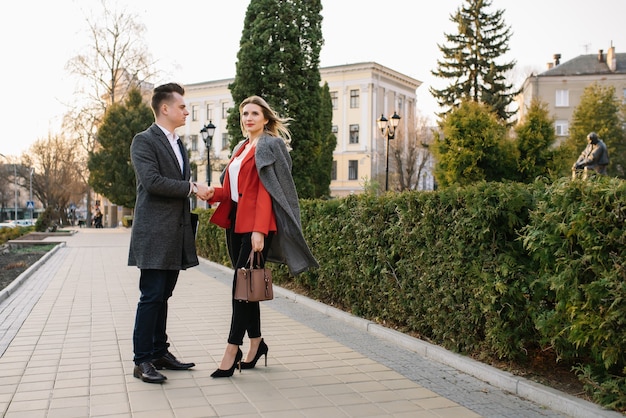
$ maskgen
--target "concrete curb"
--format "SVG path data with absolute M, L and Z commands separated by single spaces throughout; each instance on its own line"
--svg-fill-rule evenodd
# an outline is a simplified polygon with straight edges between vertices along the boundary
M 4 301 L 12 295 L 31 275 L 53 255 L 54 255 L 59 248 L 65 246 L 65 242 L 59 242 L 55 243 L 47 242 L 41 242 L 40 240 L 39 244 L 56 244 L 52 249 L 45 254 L 36 262 L 23 272 L 14 280 L 6 287 L 0 291 L 0 302 Z
M 423 357 L 451 367 L 488 383 L 493 386 L 574 418 L 587 418 L 591 417 L 606 418 L 612 418 L 625 417 L 621 413 L 604 409 L 592 403 L 565 393 L 498 369 L 424 341 L 407 335 L 351 314 L 280 287 L 274 284 L 274 291 L 275 295 L 291 300 L 330 317 L 344 322 L 381 339 L 394 343 Z M 200 258 L 202 262 L 228 273 L 233 274 L 233 270 L 225 266 Z

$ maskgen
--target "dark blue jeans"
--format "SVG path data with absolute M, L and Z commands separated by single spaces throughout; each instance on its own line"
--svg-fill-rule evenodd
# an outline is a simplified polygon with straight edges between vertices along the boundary
M 143 362 L 151 361 L 164 355 L 168 350 L 169 345 L 166 331 L 168 308 L 168 300 L 172 295 L 179 274 L 179 270 L 160 270 L 142 269 L 139 286 L 141 293 L 137 308 L 133 335 L 134 361 L 137 365 Z

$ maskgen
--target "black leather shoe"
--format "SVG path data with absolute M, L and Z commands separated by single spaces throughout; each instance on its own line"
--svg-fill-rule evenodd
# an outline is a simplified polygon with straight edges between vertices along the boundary
M 160 358 L 152 360 L 152 363 L 157 370 L 165 369 L 176 370 L 187 370 L 195 366 L 195 363 L 183 363 L 178 360 L 174 355 L 168 352 Z
M 144 362 L 135 366 L 133 373 L 134 377 L 138 378 L 145 382 L 150 383 L 161 383 L 167 379 L 167 377 L 163 375 L 156 370 L 154 365 L 150 362 Z

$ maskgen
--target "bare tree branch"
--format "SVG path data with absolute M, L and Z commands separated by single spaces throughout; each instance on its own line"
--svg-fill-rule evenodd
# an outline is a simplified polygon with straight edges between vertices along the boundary
M 393 161 L 395 166 L 393 170 L 393 181 L 390 177 L 391 188 L 398 191 L 413 190 L 417 190 L 424 189 L 420 185 L 424 176 L 428 174 L 427 172 L 432 164 L 432 155 L 429 146 L 433 138 L 432 127 L 428 126 L 429 121 L 427 117 L 417 115 L 414 120 L 409 121 L 409 128 L 407 132 L 406 138 L 396 136 L 390 145 L 390 151 L 393 156 Z

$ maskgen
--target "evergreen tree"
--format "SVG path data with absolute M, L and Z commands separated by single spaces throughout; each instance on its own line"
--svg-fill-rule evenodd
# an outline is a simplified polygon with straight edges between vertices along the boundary
M 134 209 L 135 204 L 136 190 L 135 174 L 130 157 L 130 145 L 135 134 L 144 130 L 155 120 L 152 111 L 143 101 L 139 90 L 134 89 L 129 92 L 126 102 L 113 104 L 107 109 L 102 123 L 97 132 L 97 136 L 100 146 L 96 151 L 89 153 L 88 166 L 90 171 L 89 182 L 94 191 L 103 195 L 115 204 Z
M 300 197 L 307 198 L 328 195 L 330 180 L 330 168 L 334 147 L 327 146 L 331 127 L 327 120 L 328 112 L 331 107 L 330 98 L 324 96 L 320 85 L 319 56 L 323 41 L 321 27 L 322 18 L 320 13 L 322 8 L 320 0 L 251 0 L 246 13 L 238 55 L 235 78 L 229 87 L 235 104 L 228 117 L 228 129 L 231 140 L 231 148 L 242 139 L 239 118 L 238 106 L 247 96 L 258 95 L 264 98 L 281 116 L 293 119 L 289 127 L 292 134 L 293 177 Z
M 435 178 L 438 184 L 443 187 L 454 185 L 466 185 L 481 181 L 489 181 L 516 180 L 516 152 L 512 143 L 506 139 L 506 128 L 491 110 L 486 105 L 467 100 L 461 103 L 459 107 L 449 112 L 444 118 L 441 124 L 443 134 L 434 143 L 434 152 L 437 163 L 434 172 Z
M 316 169 L 312 173 L 312 180 L 314 188 L 314 197 L 325 197 L 330 196 L 330 187 L 333 157 L 333 153 L 337 145 L 337 137 L 332 131 L 332 101 L 328 84 L 324 83 L 321 92 L 321 103 L 320 118 L 321 140 L 317 145 L 315 154 L 319 156 Z
M 626 178 L 625 172 L 626 168 L 626 146 L 623 125 L 624 118 L 621 105 L 615 94 L 615 88 L 611 86 L 603 86 L 595 83 L 584 89 L 579 105 L 574 110 L 569 131 L 569 137 L 559 147 L 555 164 L 555 170 L 562 176 L 570 175 L 572 165 L 576 160 L 587 144 L 586 137 L 591 132 L 596 132 L 606 145 L 609 153 L 610 163 L 607 171 L 608 175 Z
M 493 109 L 500 120 L 507 121 L 516 113 L 509 110 L 509 106 L 518 92 L 512 90 L 512 84 L 506 82 L 505 73 L 515 67 L 515 61 L 497 65 L 496 60 L 505 54 L 509 49 L 508 44 L 511 34 L 510 28 L 506 26 L 503 17 L 503 9 L 489 14 L 487 10 L 491 5 L 491 0 L 465 0 L 466 5 L 458 9 L 449 19 L 457 24 L 458 34 L 444 34 L 449 45 L 437 45 L 445 58 L 437 61 L 438 69 L 431 73 L 438 77 L 452 80 L 452 84 L 441 90 L 429 88 L 441 107 L 448 108 L 441 116 L 458 106 L 465 100 L 484 103 Z
M 516 143 L 519 154 L 518 161 L 518 169 L 521 181 L 530 182 L 534 181 L 537 176 L 548 175 L 549 164 L 551 164 L 553 153 L 552 148 L 555 142 L 556 138 L 554 126 L 554 120 L 550 116 L 547 104 L 538 100 L 533 100 L 528 110 L 527 115 L 523 122 L 519 124 L 514 128 L 517 135 Z

